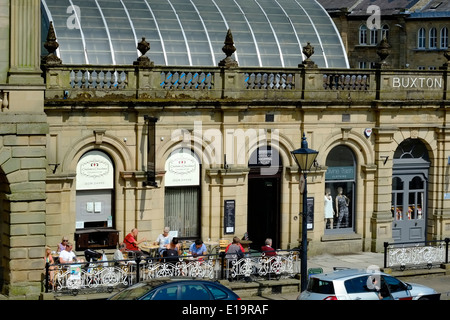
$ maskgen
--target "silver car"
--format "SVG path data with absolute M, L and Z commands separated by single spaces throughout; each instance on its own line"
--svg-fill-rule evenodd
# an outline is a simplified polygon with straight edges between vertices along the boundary
M 440 300 L 440 294 L 433 289 L 422 285 L 405 283 L 390 275 L 380 272 L 373 272 L 365 270 L 347 269 L 326 273 L 310 275 L 308 283 L 307 289 L 298 296 L 297 300 Z

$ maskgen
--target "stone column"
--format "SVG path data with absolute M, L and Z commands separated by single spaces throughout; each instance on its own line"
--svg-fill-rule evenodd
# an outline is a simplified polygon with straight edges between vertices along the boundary
M 41 29 L 40 0 L 10 0 L 10 26 L 11 42 L 9 83 L 20 84 L 39 84 L 43 83 L 40 67 Z
M 9 84 L 4 85 L 3 89 L 8 92 L 9 106 L 3 109 L 0 118 L 0 172 L 6 205 L 1 210 L 2 221 L 8 221 L 2 227 L 9 238 L 1 244 L 3 274 L 3 293 L 12 297 L 27 298 L 36 297 L 40 294 L 44 273 L 44 250 L 46 243 L 46 185 L 47 159 L 46 154 L 48 126 L 47 118 L 44 112 L 44 88 L 40 68 L 40 0 L 10 0 L 9 4 L 10 10 L 10 26 L 9 51 L 10 63 L 8 77 Z
M 377 169 L 375 176 L 374 191 L 374 209 L 371 220 L 372 244 L 372 251 L 376 252 L 380 252 L 384 251 L 383 242 L 392 242 L 392 221 L 391 204 L 392 182 L 393 154 L 391 146 L 395 129 L 393 128 L 376 128 L 374 131 L 376 138 L 375 162 Z

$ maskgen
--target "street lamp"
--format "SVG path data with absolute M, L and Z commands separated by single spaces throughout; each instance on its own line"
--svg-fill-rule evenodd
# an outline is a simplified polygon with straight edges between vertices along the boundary
M 303 193 L 302 226 L 301 249 L 301 289 L 302 293 L 306 288 L 307 282 L 307 202 L 307 173 L 310 169 L 314 162 L 318 154 L 318 151 L 309 149 L 305 134 L 303 134 L 301 145 L 301 148 L 290 152 L 303 174 L 303 178 L 304 187 L 300 184 L 300 192 Z

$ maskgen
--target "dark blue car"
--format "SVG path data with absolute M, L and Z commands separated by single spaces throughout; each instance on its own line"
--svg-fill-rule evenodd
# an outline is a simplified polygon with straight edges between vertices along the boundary
M 138 283 L 115 294 L 108 299 L 111 300 L 240 300 L 240 297 L 230 289 L 217 282 L 205 280 L 182 280 L 160 279 L 155 279 Z

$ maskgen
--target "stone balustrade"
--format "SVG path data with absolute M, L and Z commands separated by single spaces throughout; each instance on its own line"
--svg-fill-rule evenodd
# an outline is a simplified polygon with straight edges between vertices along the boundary
M 153 99 L 177 100 L 181 99 L 210 100 L 223 99 L 248 100 L 276 99 L 287 103 L 300 100 L 327 101 L 339 102 L 385 100 L 439 100 L 446 99 L 450 84 L 448 70 L 424 70 L 354 69 L 286 68 L 234 68 L 212 67 L 170 67 L 162 66 L 147 68 L 129 65 L 115 66 L 50 65 L 45 67 L 46 91 L 46 100 L 56 102 L 61 99 L 101 99 L 109 96 L 116 100 Z

